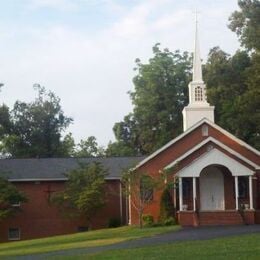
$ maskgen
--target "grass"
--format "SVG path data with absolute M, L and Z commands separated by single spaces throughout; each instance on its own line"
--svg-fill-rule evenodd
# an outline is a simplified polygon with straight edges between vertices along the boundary
M 156 259 L 203 259 L 226 259 L 230 260 L 235 259 L 260 259 L 260 234 L 251 234 L 249 235 L 244 235 L 226 238 L 208 240 L 185 242 L 180 242 L 156 246 L 149 246 L 140 248 L 130 249 L 114 250 L 88 255 L 82 255 L 66 257 L 64 256 L 51 258 L 54 259 L 79 259 L 98 260 L 105 259 L 103 260 L 122 259 L 126 260 L 139 259 L 147 259 L 151 260 Z
M 47 238 L 30 240 L 24 241 L 4 243 L 0 244 L 0 258 L 10 256 L 29 255 L 31 254 L 44 253 L 61 250 L 92 247 L 98 246 L 102 246 L 139 238 L 152 236 L 157 234 L 164 233 L 170 231 L 179 229 L 179 226 L 169 226 L 167 227 L 160 227 L 146 228 L 140 229 L 136 227 L 123 227 L 107 229 L 104 229 L 69 235 L 58 236 Z

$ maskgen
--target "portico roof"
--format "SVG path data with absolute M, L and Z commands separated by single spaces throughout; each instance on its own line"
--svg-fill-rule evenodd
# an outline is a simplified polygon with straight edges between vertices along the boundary
M 201 156 L 179 171 L 178 171 L 176 175 L 180 177 L 199 177 L 202 170 L 206 167 L 212 165 L 219 165 L 224 166 L 229 169 L 230 173 L 231 171 L 232 176 L 249 176 L 254 174 L 254 171 L 245 166 L 236 160 L 227 155 L 221 151 L 215 148 L 213 148 L 213 149 L 206 153 Z

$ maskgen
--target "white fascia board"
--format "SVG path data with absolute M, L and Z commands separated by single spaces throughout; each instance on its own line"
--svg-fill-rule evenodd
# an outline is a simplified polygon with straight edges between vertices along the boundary
M 212 137 L 209 137 L 203 141 L 178 158 L 166 166 L 164 169 L 168 169 L 172 167 L 178 163 L 180 161 L 184 159 L 197 150 L 203 146 L 210 141 L 214 143 L 222 148 L 235 156 L 253 167 L 258 170 L 259 168 L 260 170 L 260 166 L 256 164 L 240 154 L 229 147 L 220 142 L 219 141 Z
M 238 143 L 242 146 L 243 146 L 257 155 L 260 156 L 260 151 L 259 151 L 246 143 L 246 142 L 243 141 L 232 134 L 230 133 L 226 130 L 214 123 L 207 119 L 205 119 L 205 122 L 209 123 L 208 124 L 222 133 Z
M 45 181 L 66 181 L 69 179 L 67 178 L 26 178 L 22 179 L 8 179 L 9 182 L 30 182 Z
M 178 141 L 184 137 L 195 129 L 204 122 L 205 119 L 203 119 L 191 127 L 189 128 L 184 132 L 180 135 L 178 136 L 174 139 L 169 142 L 153 153 L 137 164 L 137 166 L 133 169 L 137 169 L 138 168 L 156 156 Z
M 28 179 L 24 178 L 26 179 L 8 179 L 9 182 L 38 182 L 36 181 L 40 182 L 44 182 L 44 181 L 48 182 L 53 181 L 68 181 L 68 178 L 26 178 Z M 106 177 L 105 180 L 119 180 L 122 178 L 118 177 Z
M 234 159 L 226 155 L 226 154 L 215 148 L 209 152 L 204 154 L 179 171 L 175 174 L 179 177 L 199 177 L 202 170 L 206 167 L 210 165 L 222 165 L 228 168 L 232 175 L 233 176 L 250 176 L 254 175 L 254 171 L 243 165 Z
M 135 168 L 132 170 L 134 170 L 140 167 L 147 162 L 159 154 L 178 141 L 187 135 L 195 129 L 204 123 L 208 123 L 211 126 L 230 138 L 254 153 L 260 156 L 260 152 L 251 146 L 247 144 L 219 126 L 212 122 L 206 118 L 203 118 L 195 124 L 180 135 L 166 144 L 162 147 L 153 153 L 137 164 Z

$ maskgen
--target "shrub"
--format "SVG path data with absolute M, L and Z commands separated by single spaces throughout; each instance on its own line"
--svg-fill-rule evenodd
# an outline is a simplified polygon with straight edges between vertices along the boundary
M 108 222 L 108 226 L 109 228 L 113 228 L 121 226 L 121 222 L 119 218 L 110 218 Z
M 143 215 L 142 218 L 144 225 L 144 226 L 149 227 L 153 226 L 154 222 L 154 219 L 152 215 Z
M 174 215 L 174 209 L 173 200 L 170 192 L 168 188 L 166 188 L 163 192 L 161 197 L 160 206 L 160 215 L 159 219 L 162 224 L 169 218 L 173 217 Z
M 164 220 L 164 225 L 166 226 L 175 225 L 176 223 L 176 221 L 174 217 L 169 217 Z

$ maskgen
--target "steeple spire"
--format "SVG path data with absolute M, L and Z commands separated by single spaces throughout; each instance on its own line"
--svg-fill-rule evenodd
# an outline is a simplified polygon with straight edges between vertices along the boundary
M 188 106 L 184 107 L 183 112 L 183 127 L 184 131 L 185 131 L 196 123 L 204 118 L 206 118 L 213 122 L 214 122 L 214 106 L 209 106 L 211 105 L 207 102 L 206 87 L 203 81 L 202 74 L 202 68 L 200 54 L 198 34 L 198 28 L 197 11 L 196 14 L 196 20 L 194 48 L 193 59 L 193 75 L 192 80 L 189 84 L 189 102 Z
M 198 29 L 198 25 L 197 12 L 196 10 L 195 17 L 195 38 L 194 45 L 193 62 L 193 82 L 203 82 L 202 75 L 202 68 L 201 63 L 200 50 L 199 46 Z

